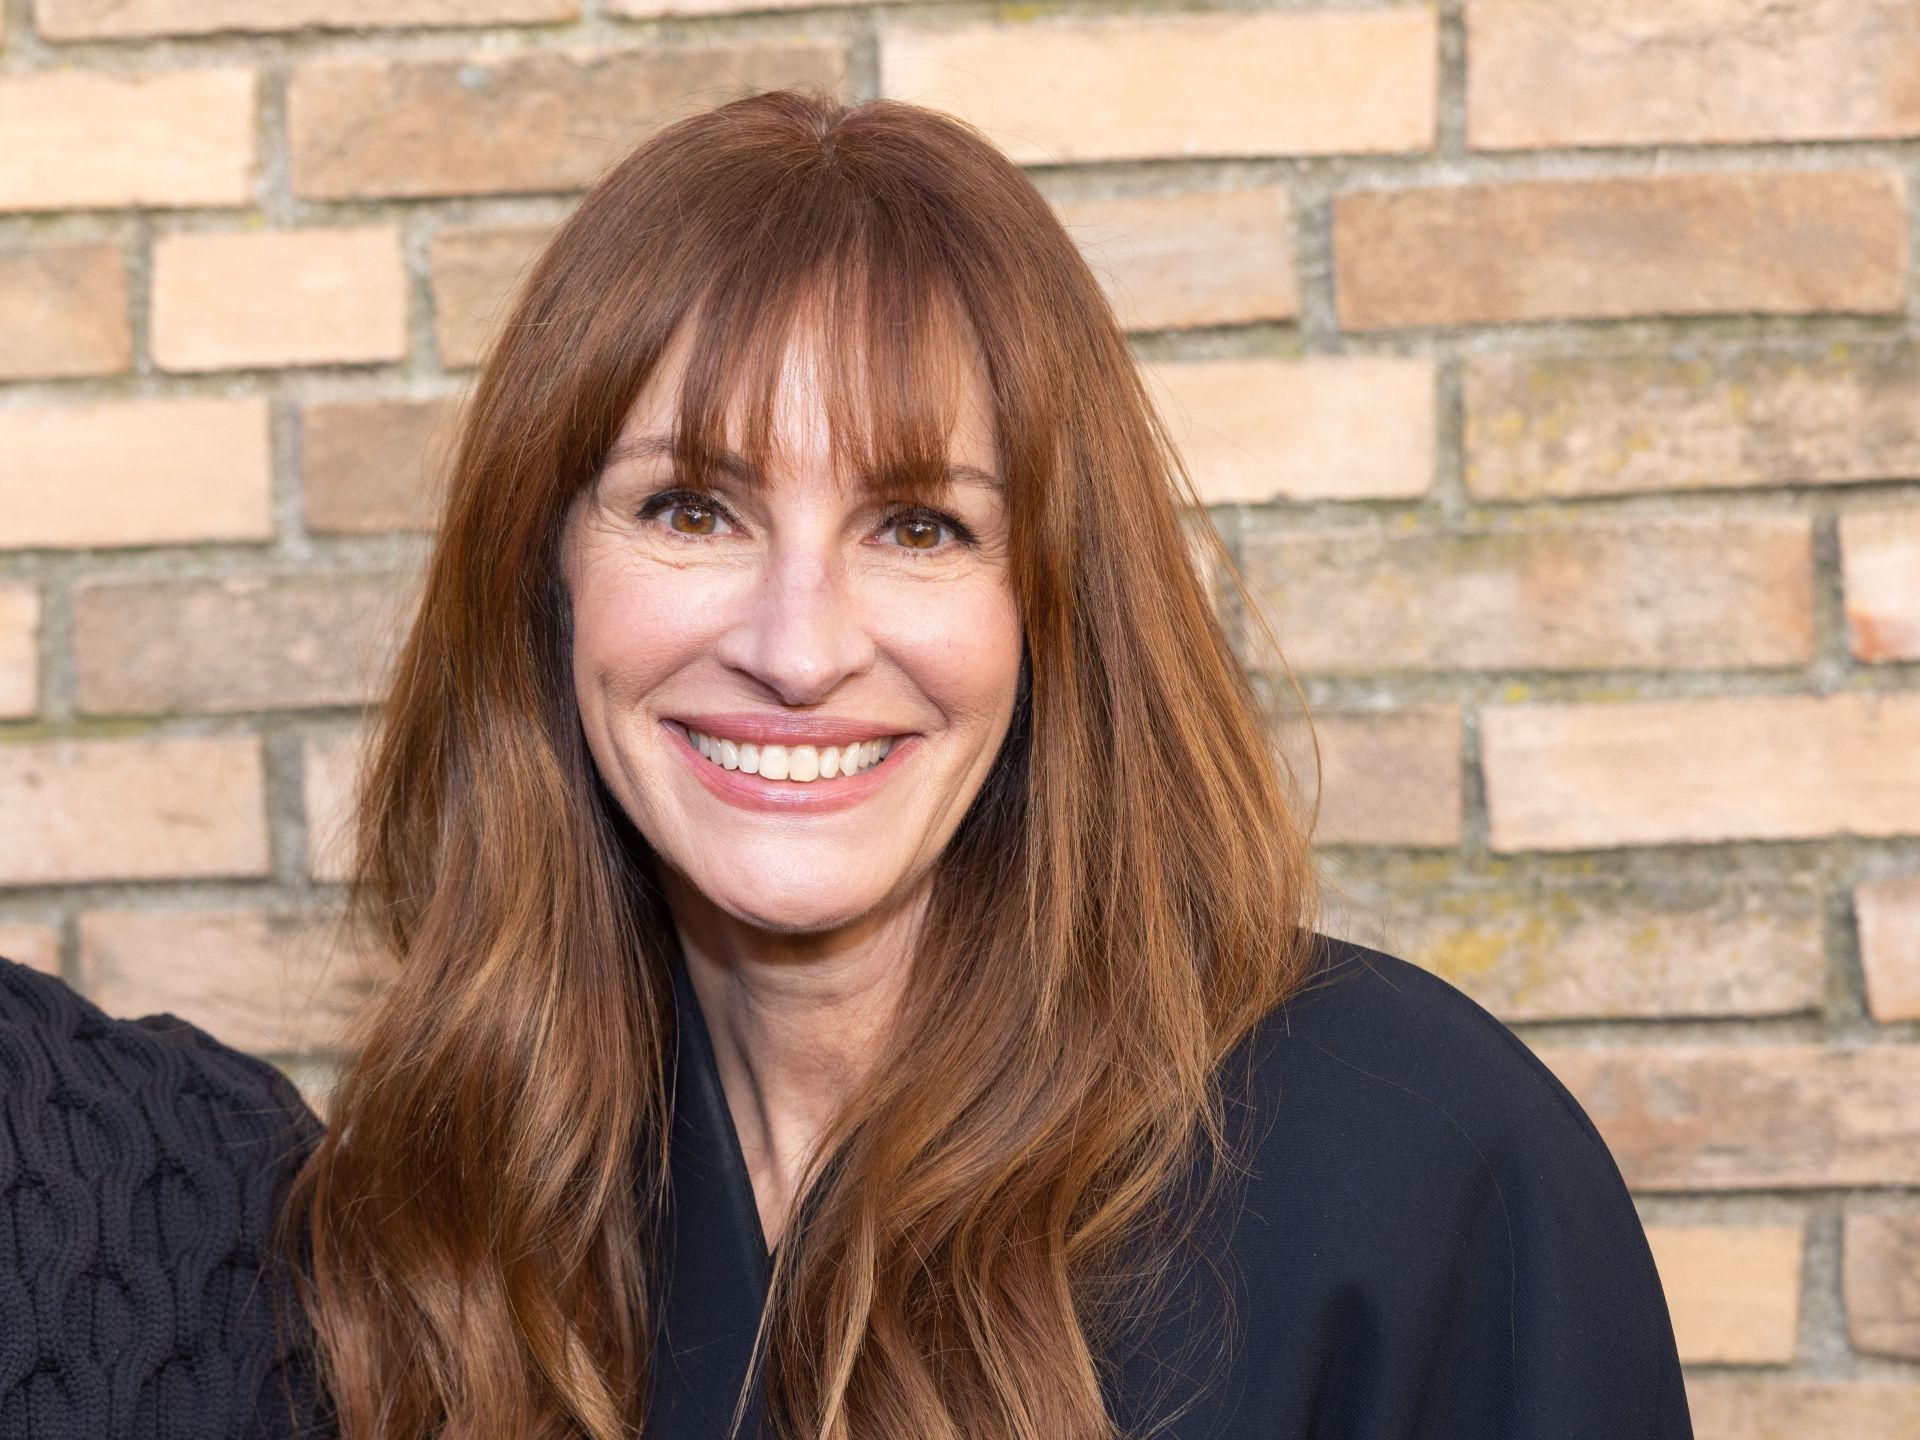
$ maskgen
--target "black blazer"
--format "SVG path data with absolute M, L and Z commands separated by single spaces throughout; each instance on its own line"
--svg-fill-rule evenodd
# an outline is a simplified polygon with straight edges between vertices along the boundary
M 1391 955 L 1328 939 L 1312 986 L 1266 1020 L 1247 1046 L 1251 1089 L 1235 1090 L 1229 1123 L 1250 1140 L 1251 1171 L 1234 1203 L 1199 1219 L 1210 1264 L 1183 1266 L 1168 1305 L 1111 1364 L 1110 1403 L 1127 1434 L 1198 1440 L 1691 1440 L 1691 1425 L 1666 1303 L 1634 1205 L 1599 1135 L 1571 1095 L 1502 1023 L 1446 982 Z M 171 1016 L 113 1020 L 54 979 L 0 960 L 0 1440 L 325 1435 L 328 1420 L 300 1334 L 276 1342 L 262 1281 L 268 1225 L 291 1168 L 320 1128 L 284 1077 Z M 680 1026 L 671 1186 L 671 1274 L 645 1433 L 648 1440 L 715 1440 L 725 1433 L 764 1294 L 769 1257 L 696 998 L 676 965 Z M 1225 1336 L 1216 1273 L 1228 1276 L 1235 1327 Z

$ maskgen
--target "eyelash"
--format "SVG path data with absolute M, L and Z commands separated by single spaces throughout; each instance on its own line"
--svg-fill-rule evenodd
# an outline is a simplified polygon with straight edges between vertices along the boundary
M 652 520 L 666 511 L 681 505 L 711 511 L 731 523 L 739 524 L 727 506 L 709 495 L 686 488 L 674 488 L 659 493 L 646 500 L 637 512 L 637 519 Z M 921 519 L 937 523 L 950 531 L 958 543 L 971 547 L 978 541 L 971 529 L 950 513 L 926 506 L 911 505 L 887 513 L 879 529 L 891 528 L 912 519 Z M 948 547 L 937 545 L 921 552 L 931 554 Z M 702 538 L 670 532 L 680 539 L 691 540 Z M 911 553 L 919 547 L 896 547 Z

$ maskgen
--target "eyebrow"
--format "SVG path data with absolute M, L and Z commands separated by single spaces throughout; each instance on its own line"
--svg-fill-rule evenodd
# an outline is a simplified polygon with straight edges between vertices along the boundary
M 623 441 L 615 445 L 607 455 L 606 467 L 628 460 L 648 459 L 674 455 L 676 447 L 672 436 L 656 433 Z M 950 483 L 972 483 L 1003 492 L 1005 487 L 1002 477 L 965 463 L 953 463 L 945 467 L 945 476 Z M 709 455 L 714 466 L 743 483 L 753 480 L 752 468 L 742 455 L 721 448 Z

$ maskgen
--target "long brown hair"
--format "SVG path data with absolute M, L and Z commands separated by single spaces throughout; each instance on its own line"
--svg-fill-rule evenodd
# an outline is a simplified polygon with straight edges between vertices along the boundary
M 1092 272 L 1028 178 L 970 126 L 909 104 L 782 91 L 746 97 L 664 128 L 611 170 L 579 203 L 534 268 L 468 402 L 433 562 L 359 783 L 352 909 L 396 964 L 356 1033 L 325 1138 L 297 1175 L 283 1233 L 345 1440 L 634 1435 L 658 1313 L 673 1044 L 672 935 L 646 846 L 598 780 L 574 707 L 558 546 L 569 501 L 593 478 L 670 336 L 695 326 L 679 408 L 685 460 L 714 451 L 725 398 L 753 397 L 744 449 L 758 469 L 785 336 L 821 295 L 831 355 L 867 362 L 829 391 L 835 449 L 900 489 L 931 484 L 944 440 L 922 380 L 942 374 L 942 316 L 970 332 L 989 378 L 1027 656 L 1014 724 L 981 793 L 941 858 L 890 1051 L 829 1135 L 762 1319 L 772 1430 L 797 1440 L 1090 1440 L 1109 1435 L 1099 1357 L 1127 1326 L 1179 1179 L 1221 1146 L 1221 1062 L 1308 974 L 1318 896 L 1297 795 L 1193 563 L 1178 508 L 1195 494 Z

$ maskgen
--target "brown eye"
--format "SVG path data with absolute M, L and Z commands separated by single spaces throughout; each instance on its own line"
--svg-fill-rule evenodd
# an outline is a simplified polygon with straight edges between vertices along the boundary
M 717 517 L 713 510 L 697 504 L 682 502 L 672 506 L 669 523 L 671 528 L 680 533 L 691 535 L 708 535 L 714 533 Z
M 939 547 L 942 525 L 937 521 L 923 517 L 911 517 L 899 521 L 894 527 L 895 538 L 906 548 L 930 549 Z

